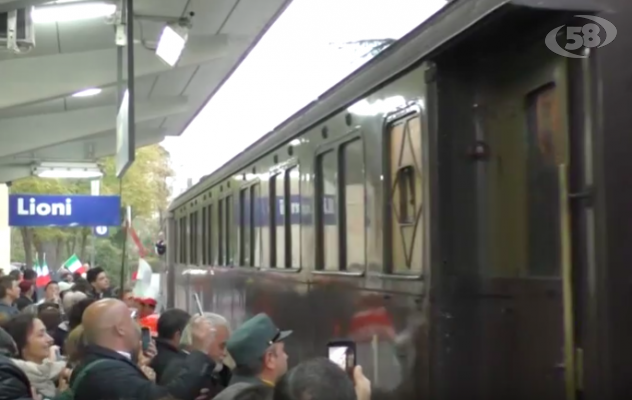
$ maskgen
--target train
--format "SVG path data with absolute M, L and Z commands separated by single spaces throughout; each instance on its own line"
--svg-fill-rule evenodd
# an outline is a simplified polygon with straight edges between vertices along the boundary
M 269 133 L 176 198 L 169 207 L 167 226 L 167 305 L 196 311 L 197 298 L 204 310 L 224 314 L 235 327 L 258 312 L 267 312 L 280 328 L 295 331 L 285 345 L 292 365 L 311 357 L 326 356 L 326 343 L 335 337 L 355 340 L 358 360 L 373 385 L 373 398 L 400 400 L 435 399 L 616 400 L 632 393 L 632 314 L 626 309 L 632 299 L 632 158 L 630 66 L 632 1 L 620 0 L 593 2 L 581 0 L 462 0 L 452 2 Z M 616 29 L 601 33 L 602 47 L 589 37 L 588 19 Z M 560 44 L 581 44 L 566 52 Z

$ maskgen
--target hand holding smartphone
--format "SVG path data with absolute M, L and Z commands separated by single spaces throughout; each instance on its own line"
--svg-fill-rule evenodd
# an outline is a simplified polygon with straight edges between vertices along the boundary
M 328 356 L 331 361 L 338 365 L 353 379 L 353 372 L 356 365 L 356 347 L 354 342 L 350 340 L 333 340 L 328 343 Z

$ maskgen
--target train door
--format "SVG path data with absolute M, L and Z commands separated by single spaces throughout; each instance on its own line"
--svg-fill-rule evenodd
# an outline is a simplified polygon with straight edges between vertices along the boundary
M 479 264 L 482 279 L 481 298 L 503 300 L 486 303 L 480 310 L 481 322 L 482 356 L 489 361 L 482 388 L 486 398 L 575 400 L 577 387 L 575 362 L 576 346 L 574 334 L 570 220 L 568 205 L 568 179 L 573 166 L 570 156 L 567 61 L 539 45 L 530 50 L 524 48 L 518 53 L 506 53 L 488 60 L 476 71 L 476 135 L 489 149 L 488 158 L 477 166 Z

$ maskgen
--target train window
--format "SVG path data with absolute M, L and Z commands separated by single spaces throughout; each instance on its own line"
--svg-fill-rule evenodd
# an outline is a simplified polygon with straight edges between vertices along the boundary
M 337 220 L 337 212 L 336 208 L 338 180 L 336 153 L 332 150 L 318 156 L 317 161 L 317 180 L 319 199 L 317 203 L 319 219 L 320 223 L 318 235 L 318 250 L 319 258 L 317 268 L 327 270 L 339 270 L 339 236 Z
M 559 185 L 559 164 L 568 163 L 567 136 L 564 105 L 565 92 L 552 82 L 533 91 L 531 86 L 521 83 L 522 87 L 515 85 L 517 90 L 507 91 L 504 86 L 497 89 L 503 96 L 498 97 L 499 114 L 486 120 L 486 133 L 488 142 L 496 155 L 489 163 L 489 176 L 486 180 L 486 192 L 490 198 L 489 205 L 482 216 L 489 227 L 486 240 L 490 267 L 488 273 L 493 276 L 512 277 L 536 276 L 541 277 L 557 277 L 560 273 L 561 255 Z
M 223 244 L 225 240 L 225 228 L 224 230 L 225 223 L 224 212 L 223 214 L 224 208 L 224 203 L 225 199 L 220 199 L 218 202 L 218 214 L 217 218 L 218 224 L 218 230 L 217 243 L 218 253 L 217 265 L 226 265 L 225 260 L 225 253 Z
M 389 272 L 400 273 L 421 273 L 423 267 L 424 245 L 424 231 L 422 199 L 423 195 L 422 143 L 421 120 L 419 114 L 407 116 L 392 123 L 388 126 L 387 134 L 389 145 L 386 168 L 388 169 L 387 180 L 387 192 L 388 226 L 384 233 L 385 247 L 388 251 L 386 263 Z
M 181 236 L 180 227 L 180 223 L 179 219 L 175 219 L 175 236 L 176 240 L 175 255 L 175 261 L 176 263 L 180 263 L 181 257 L 181 249 L 180 247 L 183 240 Z
M 340 238 L 340 244 L 345 249 L 344 256 L 344 268 L 349 271 L 364 270 L 365 262 L 365 233 L 366 229 L 365 222 L 365 188 L 363 145 L 359 138 L 342 145 L 339 151 L 342 168 L 339 181 L 340 185 L 339 200 L 344 206 L 344 216 L 341 220 L 342 226 L 339 226 Z
M 273 239 L 272 242 L 274 246 L 272 265 L 274 267 L 284 268 L 286 265 L 286 251 L 285 246 L 286 242 L 285 221 L 285 187 L 283 175 L 279 174 L 272 177 L 271 182 L 274 187 L 274 211 L 273 226 L 271 226 L 271 231 Z
M 183 265 L 188 263 L 187 256 L 187 243 L 190 239 L 187 236 L 187 218 L 183 216 L 180 220 L 180 236 L 182 239 L 180 245 L 180 261 Z
M 207 208 L 203 206 L 202 211 L 202 265 L 208 265 L 208 253 L 206 250 L 208 246 L 207 240 L 208 241 Z
M 298 166 L 294 166 L 285 170 L 285 192 L 284 209 L 285 213 L 288 217 L 285 220 L 285 266 L 289 268 L 298 268 L 300 264 L 301 202 L 300 191 L 300 175 Z
M 232 252 L 232 224 L 234 220 L 233 213 L 232 196 L 227 196 L 225 199 L 225 257 L 226 265 L 232 265 L 234 261 L 234 256 Z
M 197 249 L 198 251 L 198 210 L 189 215 L 190 223 L 189 221 L 190 237 L 190 249 L 189 264 L 197 264 L 198 262 L 197 256 L 198 256 Z
M 251 266 L 251 200 L 249 187 L 240 191 L 239 230 L 239 242 L 240 264 L 242 266 Z
M 262 266 L 262 222 L 263 220 L 261 210 L 262 212 L 263 207 L 261 207 L 261 186 L 258 182 L 250 187 L 251 209 L 250 216 L 251 214 L 251 233 L 252 265 L 258 267 Z
M 208 229 L 206 246 L 204 250 L 207 254 L 207 260 L 210 265 L 215 265 L 216 261 L 214 260 L 215 252 L 215 237 L 216 227 L 213 225 L 215 221 L 213 214 L 214 209 L 212 204 L 207 207 L 207 225 Z
M 399 197 L 398 218 L 400 224 L 409 224 L 414 223 L 415 219 L 416 202 L 415 189 L 415 169 L 411 166 L 406 166 L 401 168 L 397 171 L 396 178 L 397 192 L 396 196 Z

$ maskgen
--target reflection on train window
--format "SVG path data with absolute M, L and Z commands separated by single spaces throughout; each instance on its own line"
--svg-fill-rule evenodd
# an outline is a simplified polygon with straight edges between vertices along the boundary
M 213 259 L 214 255 L 214 247 L 215 243 L 214 236 L 216 229 L 213 225 L 215 219 L 213 217 L 213 206 L 212 204 L 207 207 L 207 241 L 205 242 L 205 246 L 204 250 L 207 254 L 207 260 L 208 264 L 213 265 L 215 264 L 215 260 Z
M 251 205 L 250 192 L 247 188 L 240 191 L 239 229 L 239 242 L 240 264 L 242 266 L 251 266 L 251 251 L 250 247 L 251 237 Z
M 365 199 L 364 168 L 363 146 L 360 138 L 342 145 L 340 151 L 341 163 L 343 167 L 339 183 L 345 187 L 340 193 L 344 199 L 340 199 L 344 205 L 344 227 L 340 227 L 340 239 L 344 239 L 345 249 L 345 266 L 347 270 L 364 270 L 365 262 Z
M 285 245 L 286 253 L 286 267 L 291 268 L 298 268 L 300 264 L 301 202 L 300 189 L 300 175 L 298 166 L 294 166 L 285 170 L 285 192 L 284 211 L 289 217 L 285 219 L 285 225 L 286 241 Z
M 207 229 L 207 208 L 203 206 L 202 211 L 202 246 L 202 265 L 208 265 L 208 253 L 206 249 L 208 248 L 208 242 L 207 244 L 208 238 Z
M 334 151 L 329 151 L 318 156 L 317 161 L 317 181 L 319 198 L 317 202 L 318 211 L 320 225 L 318 231 L 319 246 L 318 253 L 320 258 L 318 268 L 331 271 L 335 271 L 339 269 L 339 239 L 336 207 L 338 179 L 336 155 Z
M 389 211 L 387 216 L 390 221 L 384 235 L 388 258 L 386 262 L 387 271 L 397 273 L 421 273 L 423 268 L 424 238 L 423 209 L 422 205 L 423 193 L 423 172 L 421 120 L 419 114 L 407 116 L 392 123 L 388 127 L 387 135 L 389 142 L 388 157 L 388 199 L 387 206 Z
M 224 208 L 224 199 L 220 199 L 218 202 L 218 214 L 217 218 L 218 224 L 218 231 L 217 240 L 218 256 L 217 265 L 226 265 L 225 258 L 224 244 L 225 236 L 225 225 L 224 212 L 223 214 Z
M 261 210 L 263 209 L 261 200 L 261 187 L 259 183 L 250 186 L 251 209 L 250 213 L 251 217 L 251 247 L 252 251 L 251 260 L 251 265 L 259 267 L 261 266 L 261 245 L 262 241 L 261 234 L 261 226 L 263 220 Z
M 190 233 L 190 251 L 189 264 L 197 264 L 198 260 L 197 261 L 198 252 L 197 254 L 198 246 L 198 211 L 190 213 L 190 221 L 189 225 Z

